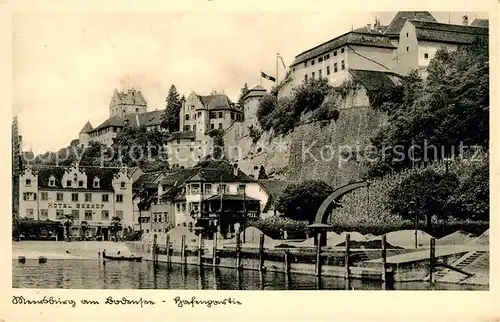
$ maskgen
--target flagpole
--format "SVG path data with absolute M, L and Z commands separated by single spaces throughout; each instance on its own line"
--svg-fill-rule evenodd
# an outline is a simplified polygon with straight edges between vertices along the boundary
M 278 55 L 276 52 L 276 86 L 278 86 L 279 82 L 279 75 L 278 60 Z

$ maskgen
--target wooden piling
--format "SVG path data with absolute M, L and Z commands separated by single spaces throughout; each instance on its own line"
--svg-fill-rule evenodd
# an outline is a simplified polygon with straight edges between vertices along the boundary
M 240 232 L 237 232 L 236 237 L 236 269 L 241 269 L 241 239 Z
M 264 239 L 265 237 L 263 233 L 261 235 L 260 233 L 259 246 L 259 271 L 262 271 L 264 267 L 264 258 L 263 254 L 264 248 Z
M 433 273 L 435 266 L 435 238 L 431 238 L 430 241 L 430 252 L 429 271 L 429 282 L 432 286 L 433 280 Z
M 321 242 L 322 234 L 320 231 L 317 236 L 316 258 L 315 272 L 315 276 L 321 277 Z
M 213 235 L 213 266 L 216 267 L 217 263 L 217 233 L 216 231 Z
M 158 253 L 157 244 L 157 236 L 155 233 L 153 241 L 152 254 L 154 264 L 158 263 L 157 262 L 157 251 Z
M 185 264 L 186 260 L 185 251 L 186 247 L 185 241 L 186 243 L 186 236 L 184 235 L 182 235 L 181 240 L 181 263 L 184 264 Z
M 284 254 L 285 269 L 285 273 L 288 274 L 290 273 L 290 267 L 289 254 L 289 250 L 285 249 Z
M 170 241 L 170 235 L 167 235 L 166 238 L 166 249 L 167 263 L 170 263 L 171 262 L 170 251 L 170 246 L 171 248 Z
M 345 237 L 345 279 L 350 279 L 350 259 L 349 261 L 350 255 L 350 234 L 346 234 Z
M 386 253 L 386 235 L 383 235 L 381 239 L 381 251 L 382 271 L 382 278 L 384 289 L 387 289 L 387 272 Z
M 197 257 L 197 261 L 199 266 L 203 265 L 202 264 L 202 236 L 201 231 L 198 236 L 198 242 Z

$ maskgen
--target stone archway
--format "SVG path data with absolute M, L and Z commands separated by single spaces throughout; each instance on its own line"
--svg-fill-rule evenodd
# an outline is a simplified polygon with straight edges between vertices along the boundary
M 334 192 L 327 197 L 320 206 L 316 214 L 314 224 L 327 224 L 327 220 L 329 215 L 335 206 L 336 204 L 336 200 L 340 198 L 346 194 L 360 188 L 369 186 L 369 182 L 363 181 L 352 183 L 340 187 L 334 190 Z

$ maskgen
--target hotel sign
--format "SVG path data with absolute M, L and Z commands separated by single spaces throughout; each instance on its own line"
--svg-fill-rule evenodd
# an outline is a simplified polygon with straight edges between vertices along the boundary
M 48 208 L 67 209 L 102 209 L 104 206 L 104 204 L 100 204 L 82 203 L 54 203 L 50 202 L 49 204 L 48 202 Z

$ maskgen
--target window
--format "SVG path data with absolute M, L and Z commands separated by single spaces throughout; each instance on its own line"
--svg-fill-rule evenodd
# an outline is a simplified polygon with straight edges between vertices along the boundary
M 409 33 L 406 33 L 406 37 L 408 38 L 409 37 Z
M 101 213 L 101 220 L 109 220 L 109 211 L 107 210 L 102 210 Z
M 210 184 L 205 184 L 204 186 L 205 190 L 204 193 L 208 195 L 209 194 L 211 194 L 212 189 L 212 185 Z
M 222 123 L 219 123 L 218 125 L 218 129 L 222 129 L 223 127 Z
M 92 194 L 90 193 L 85 193 L 85 202 L 91 202 L 92 200 Z
M 109 200 L 109 195 L 107 194 L 103 194 L 102 197 L 102 202 L 108 202 Z
M 322 62 L 323 61 L 323 57 L 319 57 L 318 60 L 318 62 Z
M 338 70 L 337 63 L 334 63 L 334 73 L 337 73 Z
M 193 126 L 192 130 L 195 131 L 196 131 L 196 125 L 193 125 Z
M 181 207 L 183 213 L 184 212 L 186 211 L 186 205 L 184 202 Z
M 56 183 L 55 185 L 55 178 L 53 177 L 52 176 L 49 180 L 49 186 L 51 187 L 55 187 Z
M 99 188 L 100 186 L 100 182 L 99 178 L 95 177 L 93 183 L 93 187 L 95 188 Z
M 34 209 L 26 209 L 26 214 L 27 218 L 34 218 Z
M 344 70 L 345 68 L 345 62 L 343 59 L 341 62 L 341 69 Z
M 117 194 L 116 197 L 116 202 L 121 203 L 123 202 L 123 194 Z
M 41 192 L 41 200 L 45 201 L 48 200 L 48 193 L 46 192 Z
M 409 46 L 406 47 L 406 52 L 409 52 Z
M 40 219 L 44 220 L 48 219 L 48 210 L 46 209 L 41 209 L 40 212 Z
M 139 110 L 139 108 L 135 108 L 135 109 L 136 114 Z
M 89 221 L 93 220 L 93 217 L 92 210 L 85 210 L 84 216 L 85 220 L 91 220 Z
M 321 69 L 318 71 L 318 75 L 320 79 L 322 76 L 322 71 Z
M 200 185 L 198 184 L 192 184 L 190 185 L 191 193 L 192 194 L 200 194 Z
M 238 185 L 237 189 L 237 193 L 240 194 L 244 194 L 245 192 L 246 186 L 244 185 Z
M 71 213 L 72 217 L 75 219 L 79 219 L 79 210 L 72 210 Z
M 342 48 L 341 51 L 341 53 L 344 53 L 344 48 Z
M 72 193 L 71 197 L 73 202 L 77 202 L 78 200 L 78 193 Z
M 308 66 L 308 62 L 306 60 L 304 63 L 304 67 L 307 67 Z
M 73 186 L 72 185 L 72 181 L 71 180 L 67 180 L 66 186 L 69 187 Z
M 214 129 L 215 128 L 215 124 L 211 124 L 211 129 Z
M 428 53 L 425 53 L 424 56 L 425 59 L 428 59 L 429 57 Z
M 56 220 L 61 220 L 64 216 L 63 210 L 56 210 Z
M 224 193 L 228 192 L 227 191 L 227 186 L 224 184 L 219 184 L 217 190 L 217 191 L 219 194 Z
M 315 77 L 315 72 L 312 72 L 312 79 L 316 78 Z
M 196 114 L 193 114 L 192 119 L 195 120 L 196 120 Z
M 31 186 L 31 179 L 26 179 L 26 186 Z
M 57 201 L 64 201 L 63 193 L 57 193 L 56 198 Z
M 234 120 L 235 118 L 235 113 L 233 112 L 231 112 L 231 119 Z
M 119 210 L 118 209 L 115 213 L 116 217 L 121 218 L 119 219 L 123 220 L 123 211 Z
M 190 147 L 190 152 L 193 152 L 194 150 L 194 148 L 192 147 Z
M 311 65 L 313 66 L 315 64 L 315 60 L 311 60 Z
M 308 76 L 307 73 L 304 77 L 304 81 L 308 81 Z
M 190 118 L 188 117 L 190 117 L 189 114 L 186 114 L 185 116 L 185 120 L 188 121 L 189 121 Z
M 223 112 L 218 112 L 218 118 L 223 118 Z
M 176 204 L 177 211 L 180 212 L 180 204 Z
M 330 58 L 330 54 L 327 54 L 327 56 L 326 54 L 324 59 L 327 60 Z
M 215 119 L 216 117 L 216 112 L 210 112 L 209 115 L 210 120 L 211 119 Z
M 333 56 L 337 56 L 337 51 L 334 51 Z
M 184 131 L 190 131 L 190 125 L 185 125 L 184 127 Z
M 121 182 L 120 185 L 121 189 L 125 189 L 126 187 L 126 183 L 125 182 Z
M 78 185 L 79 187 L 83 187 L 84 185 L 84 183 L 81 179 L 79 182 L 78 180 Z
M 197 114 L 198 118 L 201 117 L 201 112 L 198 112 Z
M 327 75 L 330 75 L 330 66 L 327 66 L 326 71 Z

